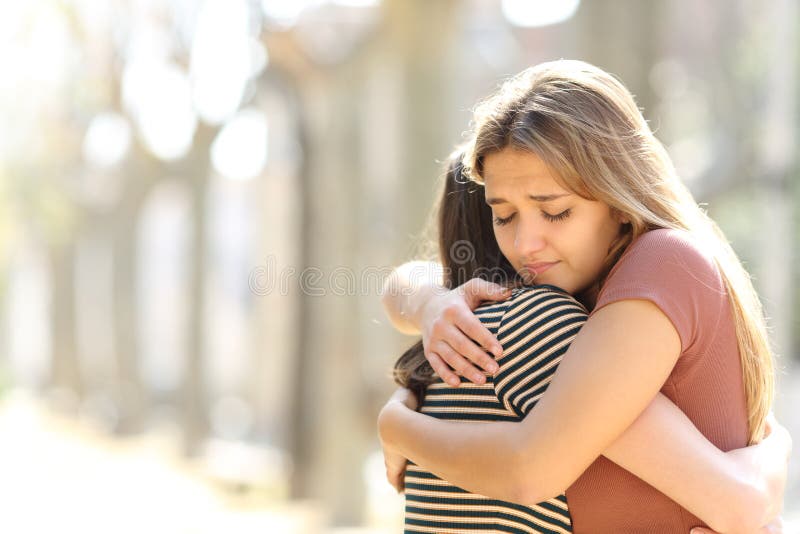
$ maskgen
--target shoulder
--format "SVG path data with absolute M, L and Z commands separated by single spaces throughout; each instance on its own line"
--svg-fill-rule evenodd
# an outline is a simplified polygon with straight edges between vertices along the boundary
M 498 359 L 499 367 L 494 380 L 495 391 L 499 400 L 510 410 L 522 417 L 529 412 L 544 392 L 560 361 L 587 318 L 587 313 L 584 307 L 563 290 L 552 286 L 533 286 L 516 291 L 507 302 L 506 311 L 502 319 L 497 336 L 503 348 L 503 355 Z
M 538 285 L 534 286 L 526 286 L 514 289 L 510 298 L 501 302 L 486 303 L 478 307 L 474 313 L 491 332 L 497 335 L 508 334 L 519 327 L 532 324 L 531 322 L 539 323 L 556 320 L 564 315 L 577 314 L 587 315 L 585 307 L 562 289 L 552 285 Z
M 613 285 L 623 279 L 630 281 L 641 280 L 647 283 L 659 281 L 666 283 L 680 282 L 691 286 L 698 284 L 717 290 L 723 286 L 718 267 L 710 250 L 689 232 L 673 229 L 657 229 L 644 233 L 632 242 L 609 274 L 606 282 Z
M 693 235 L 686 231 L 674 229 L 659 229 L 646 232 L 633 241 L 620 261 L 635 262 L 679 262 L 691 267 L 712 270 L 716 270 L 713 257 Z
M 720 272 L 713 257 L 712 245 L 705 246 L 689 232 L 670 229 L 660 229 L 647 232 L 632 242 L 606 278 L 597 300 L 594 313 L 609 304 L 623 300 L 648 300 L 654 303 L 674 325 L 681 339 L 683 351 L 694 346 L 705 329 L 712 329 L 723 312 L 727 292 Z
M 498 338 L 503 344 L 503 338 L 513 335 L 521 329 L 539 328 L 567 319 L 576 315 L 584 316 L 588 313 L 581 304 L 565 291 L 557 287 L 548 285 L 539 285 L 526 287 L 515 290 L 507 301 L 498 331 Z

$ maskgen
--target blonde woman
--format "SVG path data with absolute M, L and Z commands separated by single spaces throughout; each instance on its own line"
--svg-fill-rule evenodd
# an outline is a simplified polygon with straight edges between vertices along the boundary
M 535 66 L 512 79 L 476 110 L 474 140 L 464 159 L 473 179 L 484 185 L 486 201 L 492 208 L 497 243 L 505 258 L 528 283 L 556 285 L 578 298 L 592 313 L 564 356 L 547 389 L 521 422 L 465 423 L 438 420 L 413 411 L 413 397 L 401 390 L 383 409 L 378 423 L 391 476 L 399 477 L 398 458 L 406 458 L 455 485 L 475 493 L 522 504 L 536 504 L 566 491 L 574 532 L 686 532 L 702 523 L 697 514 L 718 531 L 750 532 L 778 515 L 780 500 L 764 488 L 755 488 L 752 507 L 706 514 L 708 502 L 728 497 L 731 488 L 708 488 L 700 474 L 713 468 L 681 448 L 682 438 L 672 444 L 648 431 L 646 412 L 669 409 L 651 402 L 659 392 L 683 411 L 705 437 L 720 450 L 739 449 L 762 440 L 773 395 L 773 367 L 760 305 L 748 276 L 716 225 L 703 213 L 674 172 L 666 152 L 649 129 L 628 91 L 608 73 L 582 62 L 560 61 Z M 441 378 L 456 387 L 459 379 L 450 368 L 479 384 L 487 379 L 472 363 L 492 373 L 498 365 L 481 347 L 504 357 L 503 347 L 470 311 L 483 299 L 498 299 L 500 287 L 472 281 L 459 290 L 441 292 L 434 280 L 413 283 L 399 268 L 384 302 L 395 325 L 405 331 L 421 330 L 427 359 Z M 625 470 L 642 465 L 664 494 Z M 639 452 L 611 462 L 602 456 L 620 447 Z M 789 457 L 785 438 L 780 459 L 763 467 L 772 471 Z M 750 487 L 752 481 L 732 479 L 729 486 Z M 650 455 L 655 444 L 663 453 L 663 461 Z M 779 475 L 758 480 L 782 480 Z

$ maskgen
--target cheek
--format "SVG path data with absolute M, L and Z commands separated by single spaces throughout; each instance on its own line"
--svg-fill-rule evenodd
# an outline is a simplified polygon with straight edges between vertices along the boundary
M 599 259 L 595 260 L 601 263 L 604 262 L 612 245 L 619 234 L 620 228 L 620 223 L 608 217 L 598 222 L 598 230 L 595 243 L 595 251 L 594 255 Z
M 574 248 L 577 244 L 579 249 L 573 248 L 576 257 L 581 258 L 581 269 L 586 276 L 598 276 L 608 254 L 608 250 L 616 237 L 619 230 L 619 223 L 611 219 L 607 213 L 599 213 L 583 227 L 580 239 L 576 239 L 572 244 Z
M 514 231 L 509 227 L 500 227 L 494 226 L 494 235 L 500 251 L 517 271 L 521 266 L 517 264 L 514 252 Z

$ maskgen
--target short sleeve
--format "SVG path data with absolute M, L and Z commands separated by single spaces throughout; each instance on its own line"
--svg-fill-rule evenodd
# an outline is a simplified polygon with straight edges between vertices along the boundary
M 722 313 L 726 292 L 718 269 L 713 259 L 701 250 L 688 233 L 679 230 L 661 229 L 645 233 L 632 243 L 612 270 L 600 292 L 593 313 L 607 305 L 621 300 L 638 299 L 651 301 L 663 312 L 676 328 L 681 341 L 682 353 L 704 348 L 696 346 L 702 329 L 714 330 Z
M 508 305 L 499 325 L 497 336 L 503 348 L 503 356 L 498 359 L 499 369 L 494 378 L 494 385 L 497 398 L 506 408 L 521 417 L 527 415 L 546 390 L 561 359 L 587 318 L 587 312 L 575 299 L 558 289 L 541 286 L 515 294 Z

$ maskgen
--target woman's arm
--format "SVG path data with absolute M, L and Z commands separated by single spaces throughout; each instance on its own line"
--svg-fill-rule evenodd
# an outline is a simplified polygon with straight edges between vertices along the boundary
M 786 429 L 772 420 L 769 435 L 757 445 L 723 453 L 700 433 L 684 413 L 660 393 L 643 413 L 604 453 L 606 457 L 650 484 L 701 519 L 718 532 L 756 532 L 758 528 L 771 522 L 780 515 L 791 447 L 791 439 Z
M 680 340 L 673 326 L 654 304 L 647 301 L 627 300 L 611 304 L 599 310 L 587 321 L 562 360 L 545 394 L 521 423 L 495 423 L 491 425 L 429 425 L 427 417 L 414 413 L 401 413 L 393 427 L 395 436 L 387 441 L 395 443 L 406 457 L 457 485 L 481 494 L 501 495 L 514 502 L 538 503 L 562 492 L 634 422 L 660 390 L 680 354 Z
M 437 374 L 450 385 L 456 387 L 461 383 L 457 375 L 463 376 L 476 383 L 484 383 L 484 374 L 478 371 L 477 366 L 493 373 L 497 368 L 494 359 L 488 355 L 486 350 L 498 357 L 502 355 L 502 348 L 497 340 L 480 322 L 472 312 L 481 302 L 506 300 L 510 295 L 510 290 L 499 285 L 476 278 L 450 291 L 442 286 L 442 268 L 438 263 L 415 261 L 406 263 L 394 270 L 384 285 L 382 300 L 387 315 L 391 322 L 399 331 L 409 334 L 421 333 L 426 357 Z
M 383 443 L 424 467 L 455 484 L 475 492 L 516 502 L 537 503 L 561 492 L 568 486 L 637 419 L 649 404 L 669 374 L 680 352 L 680 342 L 676 331 L 664 314 L 649 301 L 622 301 L 604 307 L 589 320 L 569 350 L 545 396 L 522 423 L 494 423 L 490 425 L 473 425 L 438 421 L 390 404 L 381 415 L 380 425 Z M 675 488 L 687 480 L 674 477 L 675 472 L 685 474 L 684 458 L 672 456 L 643 457 L 640 442 L 634 446 L 634 462 L 641 462 L 645 469 L 654 468 L 654 474 L 636 473 L 717 527 L 728 527 L 727 523 L 714 514 L 720 495 L 712 493 L 712 498 L 699 497 L 703 503 L 711 502 L 710 508 L 701 510 L 675 493 Z M 746 477 L 739 472 L 728 473 L 716 457 L 714 473 L 733 483 L 724 485 L 735 490 L 751 489 Z M 674 438 L 676 427 L 664 426 L 668 434 L 659 440 L 668 446 Z M 674 462 L 675 471 L 668 472 L 663 466 L 667 459 Z M 687 488 L 690 495 L 701 495 L 694 485 Z M 694 445 L 676 449 L 694 453 Z M 703 450 L 713 455 L 713 447 Z M 645 449 L 654 450 L 652 441 Z M 633 471 L 632 463 L 624 466 Z M 705 465 L 702 458 L 696 465 Z
M 771 422 L 769 435 L 758 445 L 723 453 L 707 440 L 669 399 L 659 394 L 635 422 L 611 445 L 604 455 L 671 498 L 702 520 L 717 532 L 737 532 L 750 533 L 776 519 L 781 510 L 788 462 L 791 451 L 791 439 L 787 430 L 776 422 Z M 403 389 L 397 391 L 381 415 L 383 426 L 391 410 L 409 411 L 416 407 L 416 398 Z M 387 463 L 387 477 L 398 490 L 402 490 L 404 461 L 385 444 L 387 458 L 394 458 L 393 464 Z M 514 500 L 506 491 L 490 497 Z M 434 425 L 446 422 L 430 418 Z
M 384 284 L 382 302 L 385 311 L 392 325 L 402 333 L 413 335 L 420 334 L 422 321 L 420 310 L 434 294 L 446 291 L 442 285 L 442 267 L 439 263 L 420 261 L 410 261 L 394 269 Z

